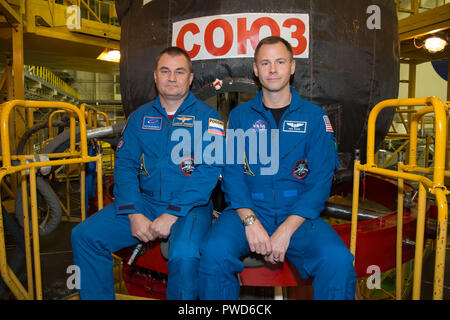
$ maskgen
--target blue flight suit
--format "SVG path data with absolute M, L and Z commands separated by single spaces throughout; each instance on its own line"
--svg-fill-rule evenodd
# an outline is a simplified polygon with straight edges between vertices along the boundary
M 165 109 L 161 105 L 159 97 L 135 110 L 130 116 L 116 150 L 114 174 L 114 202 L 79 224 L 72 232 L 72 243 L 74 263 L 79 266 L 81 274 L 81 287 L 79 291 L 82 299 L 114 299 L 113 262 L 111 253 L 123 248 L 137 244 L 139 240 L 131 235 L 130 222 L 127 214 L 142 213 L 152 221 L 165 212 L 179 217 L 171 229 L 169 240 L 168 266 L 169 274 L 167 292 L 167 299 L 196 299 L 198 295 L 198 280 L 199 246 L 211 224 L 212 218 L 212 207 L 210 196 L 220 176 L 223 166 L 220 161 L 214 162 L 215 149 L 211 148 L 224 137 L 224 127 L 216 110 L 196 98 L 190 91 L 170 121 Z
M 303 278 L 314 277 L 313 286 L 315 299 L 354 299 L 356 279 L 353 263 L 353 256 L 333 228 L 319 216 L 329 195 L 335 169 L 339 166 L 333 130 L 325 111 L 321 108 L 303 99 L 291 88 L 292 97 L 290 105 L 280 120 L 278 129 L 279 141 L 275 130 L 277 126 L 270 110 L 264 108 L 262 100 L 262 91 L 253 99 L 233 109 L 230 114 L 227 132 L 227 157 L 233 149 L 234 161 L 232 165 L 228 158 L 224 169 L 222 186 L 228 206 L 221 214 L 209 231 L 201 248 L 201 260 L 199 269 L 200 291 L 200 299 L 237 299 L 239 295 L 239 284 L 235 274 L 242 272 L 244 266 L 240 258 L 250 253 L 244 227 L 235 210 L 239 208 L 251 208 L 270 236 L 289 215 L 298 215 L 307 219 L 292 235 L 286 256 L 296 267 Z M 258 142 L 245 143 L 245 161 L 238 162 L 241 155 L 237 150 L 239 145 L 230 132 L 240 128 L 245 132 L 253 128 L 258 134 Z M 257 155 L 261 155 L 261 142 L 266 141 L 267 154 L 277 155 L 273 139 L 279 143 L 278 169 L 269 174 L 263 172 L 271 165 L 266 159 L 262 165 L 261 157 L 251 161 L 252 156 L 255 152 L 255 144 L 259 149 Z

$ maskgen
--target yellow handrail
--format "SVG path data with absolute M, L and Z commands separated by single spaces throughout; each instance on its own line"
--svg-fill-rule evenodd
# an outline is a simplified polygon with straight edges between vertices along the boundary
M 53 139 L 53 127 L 52 123 L 53 121 L 53 117 L 58 113 L 64 113 L 68 111 L 62 110 L 55 110 L 49 115 L 48 122 L 48 132 L 49 136 L 48 138 L 49 140 Z
M 80 182 L 81 188 L 81 219 L 85 220 L 85 178 L 84 163 L 96 161 L 97 165 L 97 179 L 98 205 L 99 209 L 103 209 L 102 170 L 101 154 L 90 158 L 87 151 L 86 124 L 83 112 L 77 107 L 68 103 L 60 102 L 30 101 L 14 100 L 0 105 L 1 112 L 0 123 L 1 128 L 2 164 L 0 171 L 0 184 L 5 176 L 20 172 L 22 187 L 22 203 L 24 218 L 24 232 L 28 285 L 26 290 L 7 263 L 5 243 L 5 237 L 2 218 L 0 218 L 0 272 L 5 283 L 10 289 L 17 299 L 34 299 L 34 291 L 36 291 L 36 299 L 42 299 L 42 286 L 39 241 L 39 231 L 37 211 L 36 176 L 35 170 L 40 167 L 73 164 L 80 164 L 82 173 Z M 70 152 L 48 155 L 50 159 L 59 156 L 67 156 L 72 158 L 64 159 L 25 163 L 31 155 L 12 156 L 10 152 L 9 139 L 9 116 L 12 109 L 18 106 L 28 108 L 57 108 L 65 110 L 70 116 Z M 29 228 L 28 201 L 26 177 L 28 170 L 30 178 L 31 209 L 32 221 L 33 262 L 31 258 L 31 250 Z M 77 115 L 80 132 L 80 152 L 75 150 L 75 115 Z M 12 165 L 11 160 L 20 160 L 20 165 Z M 33 278 L 32 265 L 34 265 L 34 283 Z M 0 205 L 0 215 L 2 209 Z
M 103 117 L 106 124 L 106 126 L 110 126 L 111 124 L 109 117 L 105 112 L 100 111 L 96 110 L 96 114 L 101 116 Z
M 87 120 L 87 125 L 90 127 L 97 127 L 98 119 L 97 120 L 97 115 L 101 115 L 106 123 L 106 126 L 110 126 L 111 124 L 109 117 L 105 112 L 99 111 L 95 108 L 91 106 L 84 103 L 83 102 L 80 106 L 80 110 L 84 113 Z
M 422 263 L 426 195 L 427 191 L 435 195 L 438 207 L 438 228 L 436 243 L 435 273 L 433 299 L 443 299 L 443 293 L 445 262 L 445 253 L 447 234 L 448 211 L 446 198 L 447 190 L 444 184 L 444 176 L 450 175 L 445 169 L 445 160 L 447 145 L 447 114 L 448 106 L 434 96 L 426 98 L 393 99 L 380 102 L 372 110 L 369 115 L 367 141 L 367 161 L 365 165 L 361 165 L 358 158 L 354 163 L 354 179 L 352 209 L 352 218 L 350 250 L 356 257 L 357 223 L 357 216 L 359 196 L 359 176 L 361 171 L 371 172 L 399 179 L 399 189 L 405 180 L 415 181 L 419 183 L 419 194 L 417 219 L 415 261 L 413 290 L 413 299 L 420 299 L 420 287 Z M 385 108 L 400 106 L 425 106 L 424 108 L 417 110 L 412 120 L 409 132 L 410 136 L 409 165 L 399 163 L 398 171 L 378 168 L 374 161 L 375 151 L 375 124 L 379 113 Z M 433 168 L 421 168 L 417 166 L 416 161 L 418 123 L 425 113 L 435 112 L 435 155 Z M 397 269 L 399 259 L 401 262 L 401 251 L 398 246 L 402 239 L 397 239 Z M 408 172 L 433 173 L 433 180 L 421 175 Z M 402 288 L 396 288 L 397 299 L 401 299 L 400 294 Z M 402 206 L 399 205 L 397 215 L 403 215 Z M 403 200 L 399 190 L 398 195 L 398 202 Z M 398 286 L 401 282 L 398 277 L 396 281 Z M 398 237 L 402 234 L 397 231 Z M 402 221 L 399 216 L 398 223 Z
M 10 144 L 8 125 L 9 118 L 8 117 L 11 111 L 14 107 L 37 108 L 59 108 L 73 113 L 78 116 L 79 121 L 80 131 L 85 133 L 84 138 L 86 138 L 86 124 L 79 108 L 71 104 L 63 102 L 58 102 L 48 101 L 50 102 L 36 101 L 12 100 L 1 105 L 1 118 L 0 122 L 1 134 L 1 142 L 3 163 L 3 167 L 11 167 L 11 159 Z M 74 151 L 75 139 L 75 119 L 72 115 L 70 118 L 71 138 L 71 151 Z M 87 157 L 87 139 L 81 139 L 80 142 L 81 154 L 82 158 Z

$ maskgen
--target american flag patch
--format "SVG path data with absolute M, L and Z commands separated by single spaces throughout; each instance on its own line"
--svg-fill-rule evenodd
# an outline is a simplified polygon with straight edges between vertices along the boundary
M 330 121 L 327 115 L 324 115 L 323 118 L 325 123 L 326 131 L 327 132 L 334 132 Z

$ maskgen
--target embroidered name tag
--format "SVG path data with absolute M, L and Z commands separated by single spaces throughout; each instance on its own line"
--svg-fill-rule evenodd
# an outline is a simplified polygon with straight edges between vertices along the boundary
M 173 122 L 172 122 L 174 126 L 191 127 L 193 127 L 195 119 L 195 117 L 194 116 L 186 115 L 178 115 L 173 118 Z
M 306 133 L 307 122 L 305 121 L 301 121 L 285 120 L 283 123 L 283 131 L 285 132 L 289 132 Z
M 161 130 L 162 128 L 162 117 L 144 116 L 143 119 L 142 125 L 142 129 L 147 130 Z

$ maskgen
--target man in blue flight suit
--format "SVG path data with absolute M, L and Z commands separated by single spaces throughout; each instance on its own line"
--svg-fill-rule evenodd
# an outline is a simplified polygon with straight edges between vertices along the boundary
M 196 154 L 194 148 L 203 150 L 204 141 L 215 141 L 224 136 L 224 126 L 217 111 L 196 98 L 189 89 L 193 79 L 191 60 L 186 52 L 176 47 L 164 49 L 157 59 L 154 74 L 158 95 L 156 99 L 141 106 L 130 115 L 125 129 L 116 149 L 114 176 L 114 202 L 79 224 L 72 232 L 72 243 L 74 262 L 80 268 L 81 280 L 79 293 L 82 299 L 114 299 L 113 261 L 111 253 L 122 248 L 161 238 L 169 238 L 168 268 L 169 272 L 167 291 L 167 299 L 196 299 L 198 295 L 198 278 L 199 246 L 211 224 L 212 208 L 209 199 L 221 173 L 223 165 L 202 161 L 202 154 Z M 182 149 L 176 148 L 180 144 L 174 136 L 181 137 L 189 136 Z M 194 132 L 200 132 L 200 136 L 194 137 Z
M 233 164 L 227 159 L 223 174 L 223 189 L 227 206 L 209 231 L 201 248 L 201 258 L 199 270 L 200 299 L 238 299 L 240 286 L 236 274 L 243 271 L 243 262 L 239 259 L 253 252 L 263 255 L 266 261 L 274 264 L 285 261 L 285 256 L 293 263 L 304 278 L 313 277 L 314 299 L 354 299 L 356 276 L 353 264 L 353 256 L 333 228 L 319 216 L 328 198 L 335 169 L 339 166 L 333 130 L 325 111 L 321 108 L 301 98 L 289 85 L 290 78 L 295 70 L 295 62 L 290 44 L 280 37 L 271 36 L 262 40 L 255 49 L 254 72 L 261 84 L 262 89 L 255 98 L 231 110 L 227 131 L 227 157 L 234 151 Z M 253 130 L 257 133 L 260 146 L 265 143 L 265 149 L 274 154 L 279 153 L 277 168 L 268 172 L 260 159 L 251 161 L 256 143 L 245 145 L 245 155 L 239 154 L 235 138 L 239 129 L 247 133 Z

